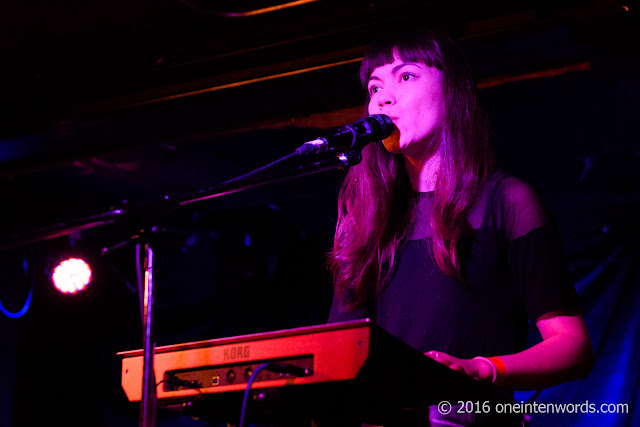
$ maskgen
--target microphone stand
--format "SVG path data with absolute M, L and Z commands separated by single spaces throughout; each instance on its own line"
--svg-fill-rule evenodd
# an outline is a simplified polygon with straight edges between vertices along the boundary
M 142 398 L 140 416 L 140 426 L 155 426 L 156 400 L 156 385 L 155 374 L 153 368 L 154 364 L 155 342 L 153 330 L 154 283 L 153 276 L 153 251 L 149 243 L 144 243 L 144 250 L 145 254 L 144 259 L 144 281 L 143 308 L 143 338 L 144 358 L 145 362 L 143 368 Z
M 327 159 L 304 165 L 292 170 L 287 173 L 269 177 L 265 179 L 255 178 L 252 173 L 244 174 L 248 178 L 239 180 L 234 178 L 225 182 L 218 186 L 213 187 L 193 193 L 189 196 L 181 198 L 177 203 L 178 206 L 182 206 L 247 190 L 260 187 L 266 185 L 285 181 L 334 169 L 345 169 L 359 163 L 362 158 L 360 152 L 354 151 L 348 151 L 331 157 Z M 282 158 L 285 159 L 289 158 L 289 155 Z M 274 166 L 278 161 L 272 163 Z
M 245 175 L 247 179 L 232 179 L 219 186 L 210 188 L 180 199 L 176 206 L 182 206 L 267 185 L 273 183 L 281 182 L 334 169 L 344 169 L 359 163 L 362 158 L 360 152 L 354 151 L 349 151 L 324 160 L 299 167 L 287 174 L 261 179 L 254 178 L 250 173 Z M 148 244 L 145 244 L 144 314 L 143 324 L 144 332 L 144 351 L 143 384 L 140 423 L 140 427 L 153 427 L 155 423 L 156 397 L 155 376 L 153 370 L 154 348 L 152 323 L 153 319 L 152 311 L 153 307 L 153 252 Z M 276 165 L 280 161 L 276 161 L 271 164 Z M 282 159 L 289 159 L 288 155 Z M 257 170 L 263 171 L 265 169 L 261 168 Z
M 341 153 L 329 150 L 325 154 L 331 157 L 292 169 L 287 173 L 282 173 L 262 178 L 271 166 L 279 165 L 296 156 L 292 154 L 247 174 L 224 182 L 220 185 L 196 192 L 179 198 L 175 201 L 168 201 L 167 196 L 163 202 L 144 203 L 136 207 L 113 209 L 103 213 L 36 230 L 30 233 L 21 233 L 22 242 L 26 241 L 30 243 L 62 236 L 78 231 L 114 223 L 127 216 L 157 213 L 159 209 L 169 212 L 186 205 L 275 183 L 289 180 L 334 169 L 345 169 L 361 162 L 361 153 L 357 151 L 348 151 Z M 143 336 L 143 370 L 142 393 L 140 412 L 140 427 L 151 427 L 155 425 L 157 399 L 154 369 L 154 355 L 155 351 L 153 310 L 154 304 L 153 252 L 149 235 L 158 231 L 158 227 L 151 227 L 149 232 L 143 231 L 122 242 L 102 250 L 103 255 L 111 250 L 123 247 L 127 244 L 142 238 L 144 242 L 144 283 L 141 297 Z M 0 241 L 0 249 L 18 246 L 14 235 L 8 240 Z
M 177 202 L 177 206 L 184 206 L 202 201 L 259 187 L 270 184 L 289 180 L 334 169 L 344 169 L 359 163 L 362 159 L 360 151 L 347 151 L 323 160 L 295 168 L 288 173 L 267 177 L 263 179 L 257 178 L 251 172 L 242 176 L 246 178 L 228 180 L 219 186 L 212 187 L 182 198 Z M 145 318 L 143 323 L 145 332 L 144 343 L 144 367 L 143 390 L 141 406 L 141 427 L 150 427 L 154 425 L 156 401 L 156 393 L 155 386 L 151 387 L 154 380 L 152 368 L 153 367 L 154 345 L 152 338 L 152 318 L 151 311 L 153 302 L 152 257 L 153 253 L 148 245 L 144 245 L 150 256 L 145 275 Z M 277 161 L 270 164 L 274 166 L 282 162 Z M 264 167 L 256 170 L 264 173 Z M 292 156 L 284 156 L 282 160 L 288 159 Z
M 101 252 L 102 256 L 114 250 L 119 249 L 133 242 L 137 242 L 136 249 L 136 268 L 140 274 L 139 256 L 141 243 L 144 251 L 143 265 L 144 273 L 142 280 L 142 288 L 138 279 L 138 288 L 143 339 L 143 363 L 142 394 L 139 417 L 139 426 L 151 427 L 155 425 L 156 411 L 156 384 L 155 373 L 153 369 L 155 350 L 154 317 L 154 270 L 153 250 L 151 245 L 152 235 L 163 230 L 158 227 L 150 227 L 148 231 L 143 229 L 126 240 L 109 247 L 104 247 Z

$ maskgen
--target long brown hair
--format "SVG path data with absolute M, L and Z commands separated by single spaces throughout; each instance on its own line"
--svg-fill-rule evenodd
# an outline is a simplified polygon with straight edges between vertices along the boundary
M 482 186 L 494 168 L 494 154 L 488 143 L 487 120 L 478 106 L 476 90 L 467 61 L 461 49 L 449 38 L 429 31 L 413 30 L 396 34 L 372 45 L 366 53 L 361 65 L 360 74 L 361 81 L 366 90 L 369 78 L 375 68 L 392 63 L 396 55 L 405 62 L 418 62 L 442 71 L 445 111 L 438 148 L 441 158 L 440 167 L 437 177 L 431 223 L 431 253 L 438 267 L 446 274 L 459 280 L 464 281 L 460 257 L 460 247 L 463 239 L 472 230 L 466 216 L 478 199 Z M 338 201 L 338 219 L 333 248 L 328 261 L 333 277 L 336 294 L 343 309 L 352 310 L 365 306 L 383 286 L 394 266 L 396 251 L 406 242 L 413 225 L 413 203 L 417 194 L 412 190 L 402 155 L 388 153 L 381 144 L 372 143 L 364 148 L 362 162 L 350 169 L 340 189 Z

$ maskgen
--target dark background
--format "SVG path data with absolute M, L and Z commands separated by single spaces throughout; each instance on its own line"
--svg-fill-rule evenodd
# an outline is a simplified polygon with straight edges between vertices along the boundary
M 598 360 L 591 377 L 539 393 L 537 401 L 555 403 L 627 403 L 628 414 L 534 414 L 531 425 L 634 425 L 640 422 L 640 348 L 638 219 L 640 215 L 638 109 L 640 102 L 637 1 L 339 1 L 323 0 L 271 12 L 248 14 L 279 4 L 271 0 L 213 1 L 198 0 L 61 2 L 38 1 L 3 4 L 0 16 L 0 185 L 3 208 L 0 229 L 0 302 L 7 312 L 19 312 L 32 289 L 29 309 L 19 318 L 0 315 L 0 426 L 58 425 L 137 425 L 137 405 L 128 403 L 120 385 L 120 360 L 115 353 L 142 347 L 133 244 L 100 256 L 100 250 L 128 239 L 142 227 L 158 225 L 165 229 L 154 242 L 156 258 L 156 335 L 161 345 L 325 323 L 333 291 L 324 263 L 336 221 L 336 195 L 342 172 L 332 171 L 193 204 L 169 214 L 159 200 L 175 200 L 275 160 L 307 141 L 360 117 L 364 95 L 357 80 L 358 62 L 368 41 L 387 26 L 420 24 L 442 31 L 459 41 L 469 56 L 492 124 L 492 135 L 502 167 L 534 184 L 549 203 L 560 228 Z M 48 276 L 58 256 L 78 251 L 93 259 L 94 281 L 85 292 L 69 297 L 54 291 Z M 133 207 L 150 202 L 142 213 L 71 233 L 68 229 L 115 207 Z M 160 425 L 202 425 L 184 415 L 160 413 Z M 518 399 L 526 400 L 532 393 L 518 393 Z

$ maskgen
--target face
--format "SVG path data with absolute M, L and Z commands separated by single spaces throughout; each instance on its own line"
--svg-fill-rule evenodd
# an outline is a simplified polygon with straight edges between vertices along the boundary
M 369 114 L 384 114 L 389 116 L 393 121 L 397 129 L 391 136 L 383 141 L 386 150 L 393 153 L 421 157 L 437 147 L 438 129 L 443 120 L 444 110 L 444 98 L 442 90 L 442 74 L 439 70 L 421 63 L 404 62 L 396 56 L 394 62 L 374 69 L 369 79 L 368 88 L 370 99 L 368 110 Z

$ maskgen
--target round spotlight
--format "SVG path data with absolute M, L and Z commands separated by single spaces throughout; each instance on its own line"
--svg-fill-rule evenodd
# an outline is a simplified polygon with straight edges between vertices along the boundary
M 89 266 L 84 260 L 76 258 L 70 258 L 62 262 L 53 270 L 52 279 L 54 285 L 60 292 L 68 294 L 73 294 L 86 288 L 86 286 L 90 283 L 92 274 L 91 268 Z

